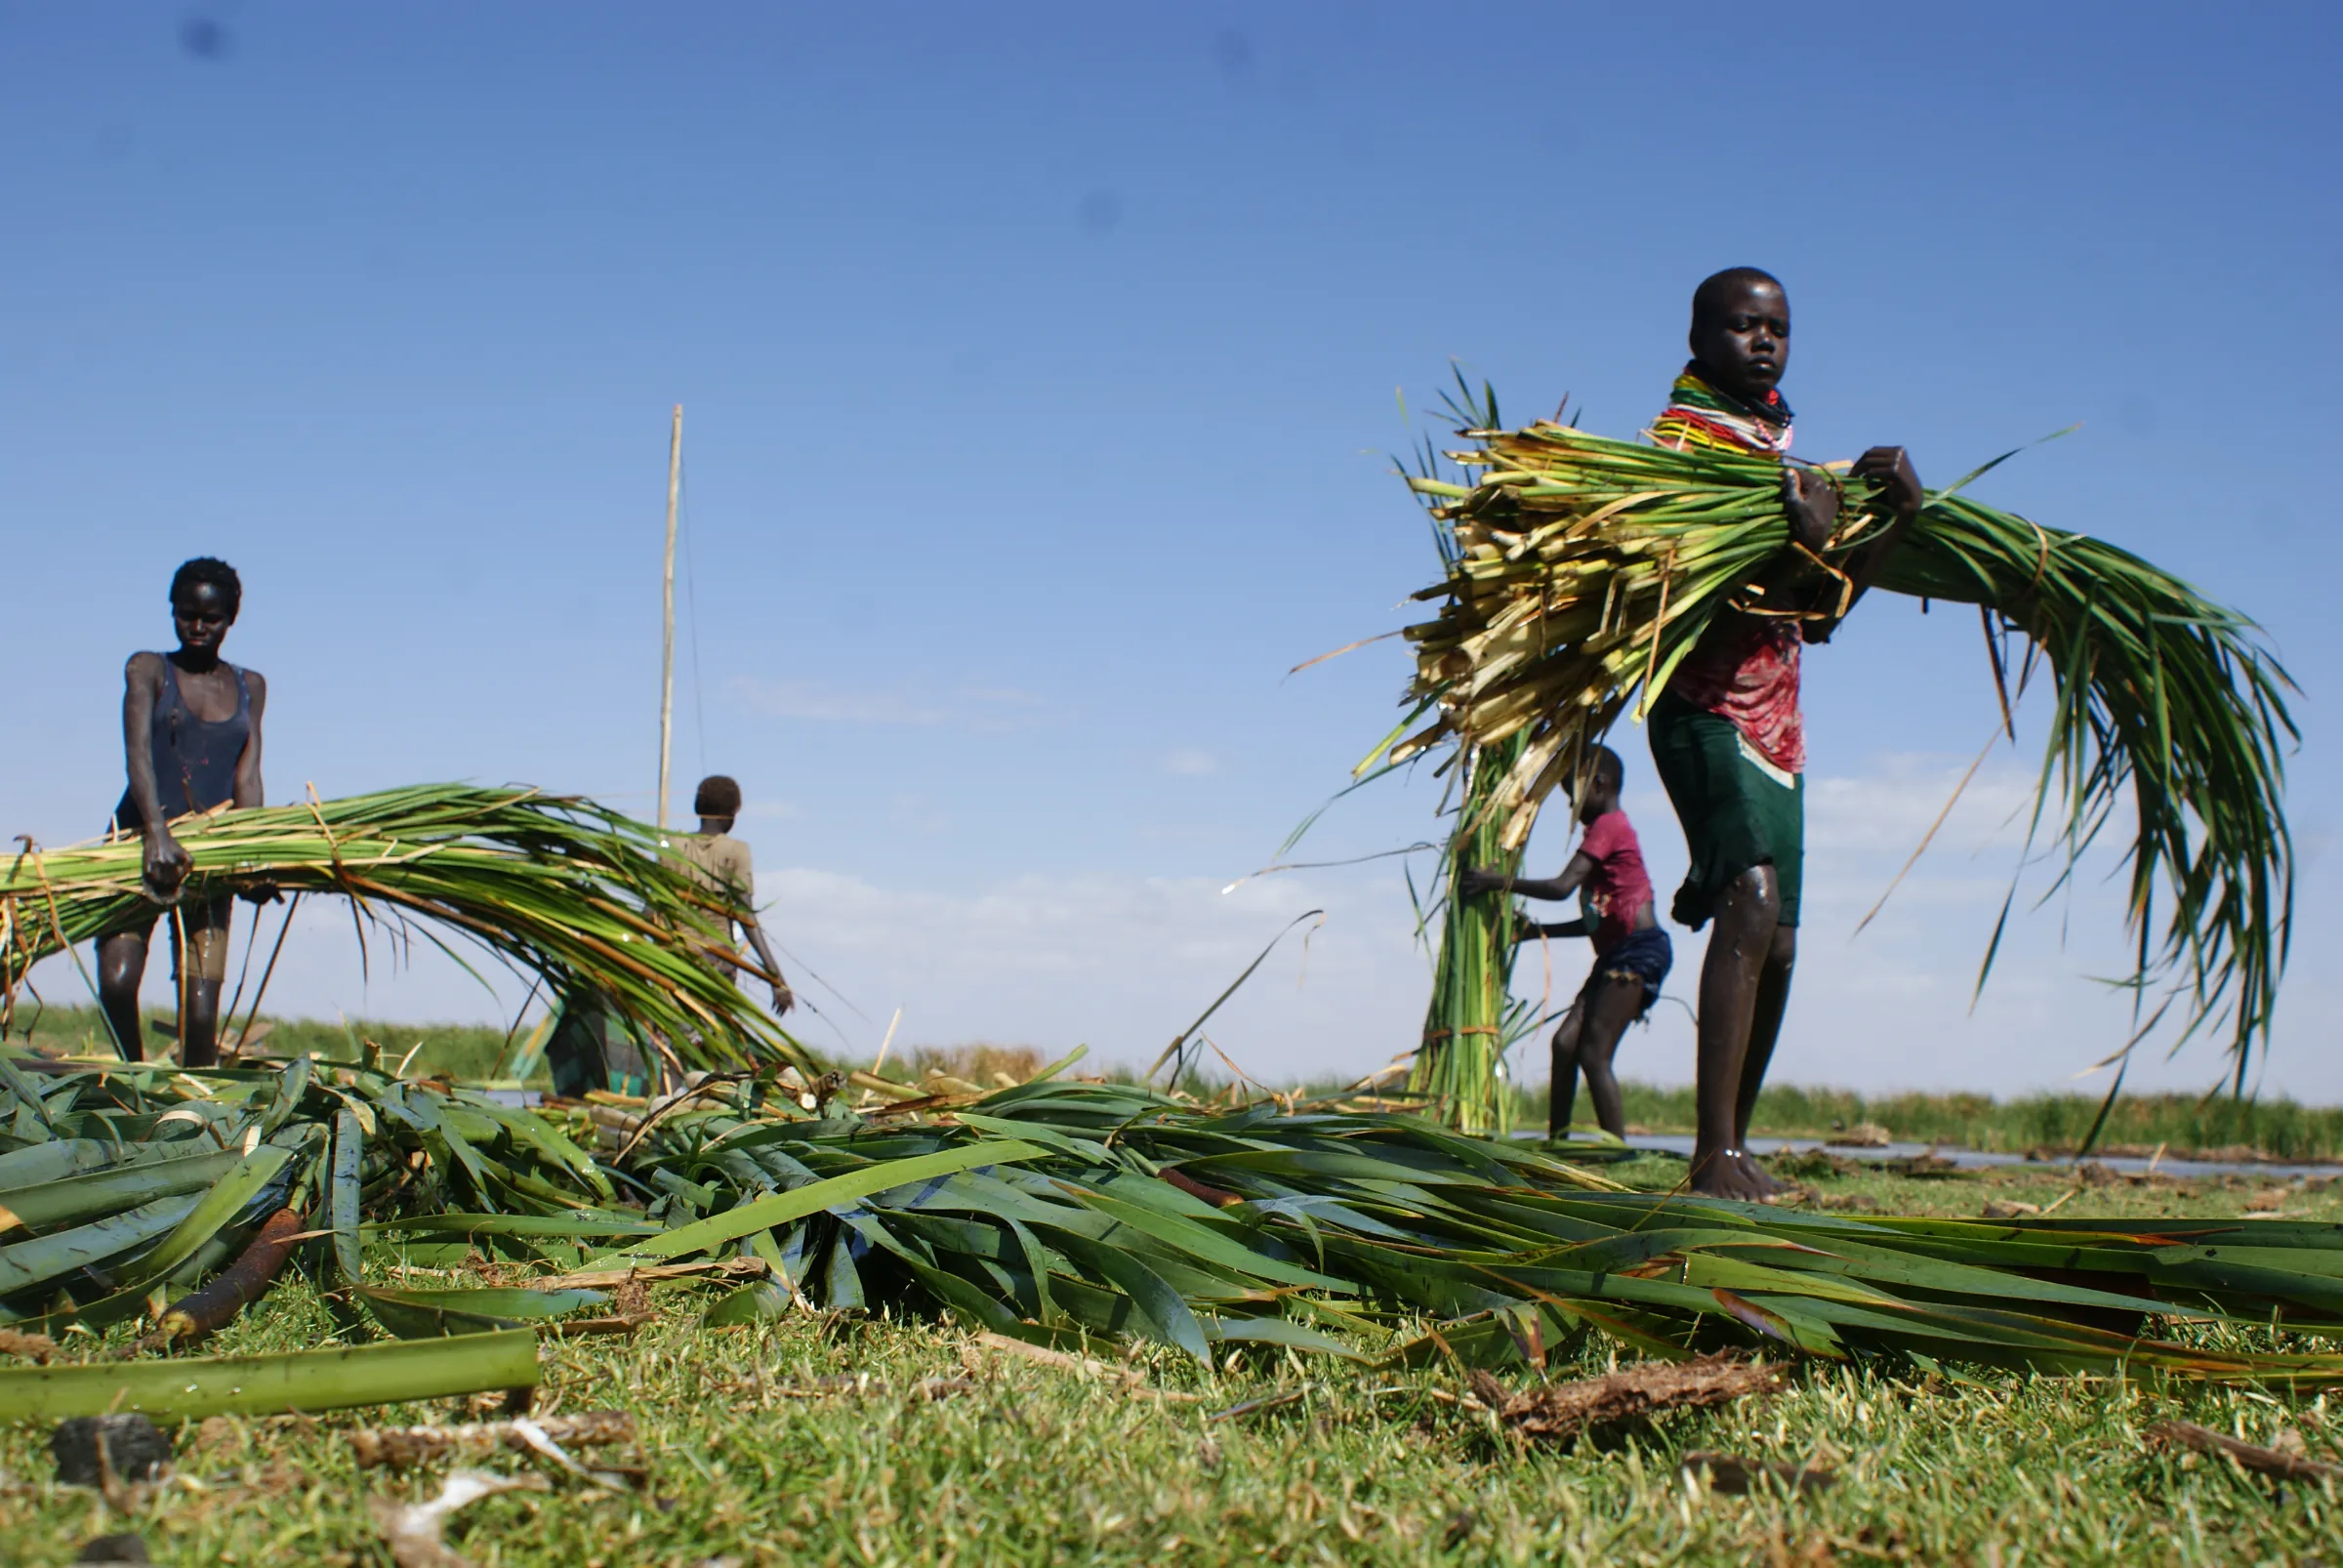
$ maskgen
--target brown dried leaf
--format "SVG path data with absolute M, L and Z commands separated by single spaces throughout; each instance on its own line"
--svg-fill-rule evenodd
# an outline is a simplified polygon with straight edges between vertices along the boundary
M 2146 1436 L 2153 1444 L 2226 1455 L 2247 1469 L 2288 1480 L 2316 1481 L 2328 1477 L 2343 1478 L 2343 1465 L 2308 1459 L 2299 1454 L 2251 1444 L 2189 1422 L 2160 1422 L 2147 1429 Z M 2299 1434 L 2293 1446 L 2299 1447 Z
M 1469 1379 L 1473 1394 L 1507 1425 L 1526 1436 L 1565 1439 L 1591 1428 L 1676 1409 L 1711 1407 L 1752 1394 L 1775 1391 L 1783 1385 L 1781 1373 L 1772 1367 L 1719 1352 L 1679 1363 L 1646 1361 L 1600 1378 L 1511 1394 L 1489 1374 L 1476 1370 Z
M 55 1341 L 44 1335 L 0 1328 L 0 1355 L 20 1356 L 40 1363 L 45 1363 L 59 1348 Z
M 658 1320 L 660 1313 L 646 1306 L 597 1317 L 565 1319 L 542 1325 L 541 1331 L 555 1338 L 564 1338 L 610 1334 L 632 1335 L 643 1327 Z M 639 1294 L 639 1286 L 634 1288 Z

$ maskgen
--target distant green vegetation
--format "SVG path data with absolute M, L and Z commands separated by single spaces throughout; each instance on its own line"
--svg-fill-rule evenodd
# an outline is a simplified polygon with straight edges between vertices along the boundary
M 256 1030 L 255 1051 L 278 1057 L 312 1052 L 328 1060 L 356 1060 L 362 1042 L 373 1041 L 393 1063 L 416 1051 L 410 1074 L 445 1073 L 454 1077 L 477 1079 L 491 1075 L 505 1051 L 505 1031 L 489 1025 L 433 1023 L 420 1024 L 359 1019 L 276 1018 L 264 1014 Z M 10 1038 L 27 1040 L 37 1048 L 80 1053 L 109 1053 L 112 1042 L 95 1006 L 21 1008 Z M 171 1013 L 151 1012 L 146 1053 L 151 1058 L 174 1050 L 173 1037 L 150 1027 L 153 1021 L 170 1022 Z
M 1898 1139 L 1996 1152 L 2069 1151 L 2077 1146 L 2099 1109 L 2098 1095 L 2035 1094 L 2002 1101 L 1984 1094 L 1909 1093 L 1874 1097 L 1836 1089 L 1774 1086 L 1761 1093 L 1751 1131 L 1759 1135 L 1823 1140 L 1868 1122 Z M 2097 1146 L 2099 1152 L 2145 1153 L 2161 1144 L 2173 1158 L 2195 1153 L 2255 1154 L 2289 1161 L 2343 1159 L 2343 1107 L 2307 1106 L 2287 1098 L 2240 1099 L 2165 1093 L 2124 1097 L 2117 1103 Z M 394 1061 L 421 1044 L 410 1072 L 477 1079 L 491 1075 L 505 1051 L 505 1032 L 489 1025 L 321 1019 L 265 1019 L 270 1030 L 255 1049 L 273 1056 L 314 1052 L 327 1059 L 355 1059 L 357 1041 L 372 1040 Z M 1048 1064 L 1045 1053 L 1025 1046 L 983 1045 L 911 1049 L 886 1066 L 889 1075 L 944 1071 L 990 1088 L 1000 1073 L 1019 1082 Z M 31 1043 L 51 1051 L 103 1052 L 106 1035 L 95 1009 L 86 1005 L 21 1011 L 13 1038 L 22 1038 L 29 1023 Z M 1692 1089 L 1623 1083 L 1625 1115 L 1630 1126 L 1654 1133 L 1690 1134 L 1695 1127 Z M 1542 1130 L 1548 1107 L 1543 1085 L 1516 1092 L 1515 1126 Z M 1179 1087 L 1204 1098 L 1225 1092 L 1225 1081 L 1188 1075 Z M 1073 1070 L 1126 1081 L 1136 1074 L 1127 1068 L 1087 1061 Z M 1336 1093 L 1348 1085 L 1331 1080 L 1301 1086 L 1307 1094 Z M 149 1032 L 149 1055 L 171 1049 L 167 1036 Z M 1582 1093 L 1578 1116 L 1590 1121 L 1591 1109 Z
M 2071 1151 L 2078 1145 L 2098 1112 L 2101 1096 L 2040 1093 L 2001 1101 L 1984 1094 L 1908 1093 L 1873 1097 L 1843 1090 L 1777 1085 L 1761 1093 L 1751 1129 L 1758 1135 L 1823 1140 L 1867 1123 L 1881 1127 L 1895 1139 L 1997 1152 Z M 2245 1099 L 2164 1093 L 2120 1098 L 2095 1147 L 2098 1153 L 2148 1153 L 2162 1144 L 2169 1156 L 2208 1153 L 2296 1161 L 2343 1159 L 2343 1107 L 2306 1106 L 2287 1098 Z M 1018 1081 L 1046 1065 L 1045 1053 L 1031 1048 L 988 1044 L 943 1049 L 923 1046 L 912 1051 L 914 1070 L 939 1069 L 989 1086 L 1000 1071 Z M 1657 1134 L 1692 1134 L 1695 1125 L 1692 1088 L 1623 1083 L 1624 1112 L 1630 1127 Z M 1515 1128 L 1542 1131 L 1548 1112 L 1547 1089 L 1540 1085 L 1514 1093 Z M 1226 1093 L 1225 1076 L 1184 1074 L 1179 1089 L 1207 1099 Z M 1339 1094 L 1355 1081 L 1322 1078 L 1297 1087 L 1302 1094 L 1314 1097 Z M 1086 1062 L 1075 1069 L 1125 1082 L 1136 1075 L 1129 1068 Z M 1591 1124 L 1591 1106 L 1582 1093 L 1577 1117 Z
M 2101 1103 L 2100 1095 L 2034 1094 L 2001 1101 L 1983 1094 L 1908 1093 L 1873 1097 L 1843 1090 L 1776 1086 L 1761 1093 L 1750 1130 L 1758 1135 L 1823 1138 L 1869 1122 L 1898 1139 L 1998 1152 L 2074 1149 L 2088 1131 Z M 2163 1093 L 2119 1098 L 2097 1144 L 2100 1152 L 2145 1152 L 2163 1144 L 2168 1154 L 2249 1150 L 2285 1161 L 2343 1158 L 2343 1107 L 2310 1107 L 2286 1098 L 2242 1099 Z M 1627 1122 L 1656 1132 L 1690 1133 L 1695 1125 L 1692 1089 L 1628 1083 L 1622 1086 Z M 1522 1094 L 1521 1125 L 1543 1127 L 1547 1106 L 1543 1087 Z M 1591 1115 L 1582 1094 L 1579 1116 Z

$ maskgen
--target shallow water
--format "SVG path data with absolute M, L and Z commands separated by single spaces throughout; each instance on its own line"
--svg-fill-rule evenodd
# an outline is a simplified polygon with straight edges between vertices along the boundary
M 2022 1154 L 1988 1152 L 1951 1146 L 1897 1141 L 1883 1146 L 1833 1145 L 1812 1138 L 1750 1137 L 1749 1151 L 1762 1156 L 1820 1148 L 1831 1154 L 1858 1161 L 1883 1163 L 1931 1155 L 1963 1168 L 2035 1165 L 2046 1169 L 2071 1168 L 2079 1162 L 2071 1157 L 2034 1159 Z M 2085 1158 L 2118 1173 L 2157 1172 L 2176 1176 L 2235 1174 L 2276 1177 L 2335 1173 L 2337 1164 L 2192 1160 L 2167 1156 L 2158 1159 L 2092 1155 Z M 1635 1149 L 1689 1157 L 1695 1140 L 1689 1135 L 1639 1135 L 1625 1140 Z

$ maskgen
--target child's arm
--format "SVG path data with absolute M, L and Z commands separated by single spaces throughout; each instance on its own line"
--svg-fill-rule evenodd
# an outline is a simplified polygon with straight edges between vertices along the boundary
M 1531 879 L 1507 876 L 1468 865 L 1458 873 L 1458 889 L 1467 895 L 1489 891 L 1509 892 L 1536 899 L 1560 901 L 1575 896 L 1579 887 L 1595 868 L 1595 861 L 1583 850 L 1575 853 L 1560 876 L 1550 879 Z
M 1584 937 L 1592 934 L 1583 917 L 1564 922 L 1544 924 L 1525 922 L 1516 926 L 1514 938 L 1517 942 L 1545 937 Z

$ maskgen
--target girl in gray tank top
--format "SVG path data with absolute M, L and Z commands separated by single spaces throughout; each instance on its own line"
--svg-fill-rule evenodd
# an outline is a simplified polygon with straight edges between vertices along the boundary
M 115 832 L 142 838 L 144 887 L 153 908 L 144 921 L 103 937 L 98 945 L 100 1000 L 117 1045 L 127 1059 L 143 1060 L 144 1040 L 139 995 L 154 922 L 169 910 L 183 1066 L 216 1065 L 219 998 L 226 972 L 231 897 L 220 887 L 185 888 L 189 858 L 170 829 L 173 820 L 225 805 L 248 808 L 262 804 L 261 760 L 267 682 L 258 673 L 228 665 L 219 649 L 240 607 L 240 581 L 225 562 L 203 557 L 184 564 L 172 580 L 171 602 L 181 646 L 171 654 L 135 653 L 126 667 L 123 712 L 127 788 L 114 813 Z M 256 887 L 245 896 L 270 899 L 274 891 Z
M 221 660 L 218 666 L 234 679 L 236 707 L 226 719 L 209 722 L 197 717 L 183 697 L 177 666 L 171 656 L 156 654 L 160 669 L 160 691 L 153 704 L 148 732 L 157 806 L 165 821 L 232 800 L 236 772 L 252 731 L 252 695 L 245 672 Z M 127 786 L 115 814 L 115 826 L 122 832 L 141 832 L 144 825 L 132 792 Z

